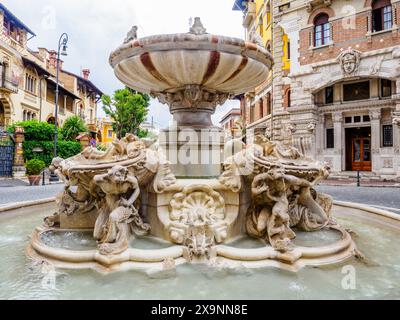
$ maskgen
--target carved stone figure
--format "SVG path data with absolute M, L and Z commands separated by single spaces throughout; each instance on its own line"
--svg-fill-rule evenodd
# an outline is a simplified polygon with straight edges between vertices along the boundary
M 184 243 L 187 249 L 188 255 L 188 260 L 192 261 L 194 258 L 199 259 L 206 258 L 204 259 L 210 260 L 212 255 L 212 248 L 214 247 L 215 243 L 213 232 L 209 227 L 203 228 L 199 226 L 191 226 L 188 230 Z
M 291 228 L 296 227 L 306 231 L 314 231 L 325 227 L 330 221 L 330 211 L 333 203 L 328 197 L 315 193 L 313 188 L 318 182 L 329 174 L 327 167 L 307 158 L 296 149 L 278 142 L 269 141 L 265 136 L 256 136 L 255 144 L 242 152 L 237 154 L 227 161 L 225 165 L 225 171 L 219 181 L 235 192 L 242 190 L 251 189 L 252 203 L 249 209 L 247 219 L 247 233 L 252 236 L 265 239 L 278 251 L 285 251 L 290 250 L 291 240 L 295 238 L 295 234 Z
M 342 69 L 343 74 L 346 75 L 351 75 L 355 73 L 358 69 L 360 64 L 361 56 L 360 52 L 352 49 L 349 49 L 344 51 L 339 55 L 338 59 Z
M 126 39 L 125 37 L 124 43 L 128 43 L 133 40 L 136 40 L 138 38 L 137 34 L 138 28 L 137 26 L 133 26 L 132 28 L 127 34 Z
M 399 127 L 400 127 L 400 116 L 397 116 L 393 118 L 393 125 L 395 125 Z
M 197 35 L 207 34 L 206 30 L 203 25 L 201 21 L 200 17 L 195 17 L 193 25 L 190 29 L 190 33 Z
M 316 129 L 317 123 L 314 121 L 310 122 L 307 126 L 307 130 L 311 133 L 314 133 Z
M 118 165 L 110 169 L 106 174 L 94 176 L 94 184 L 99 187 L 105 195 L 105 198 L 100 209 L 100 214 L 96 222 L 94 233 L 94 238 L 100 242 L 99 251 L 103 254 L 116 254 L 125 251 L 128 247 L 128 243 L 132 230 L 139 231 L 139 233 L 146 233 L 150 230 L 150 226 L 144 223 L 138 212 L 138 206 L 134 206 L 140 194 L 139 182 L 127 169 Z
M 104 152 L 91 147 L 87 148 L 81 154 L 66 160 L 56 158 L 53 162 L 53 167 L 66 183 L 64 191 L 57 197 L 58 213 L 45 219 L 45 226 L 50 227 L 56 227 L 60 225 L 60 216 L 68 217 L 79 214 L 97 213 L 98 217 L 94 226 L 94 238 L 100 242 L 99 251 L 103 254 L 119 254 L 128 248 L 128 240 L 134 233 L 143 234 L 149 232 L 149 226 L 143 222 L 139 212 L 141 190 L 149 189 L 157 193 L 161 193 L 171 185 L 175 184 L 176 180 L 170 169 L 169 164 L 158 151 L 148 148 L 145 142 L 131 134 L 127 134 L 123 139 L 114 141 L 112 145 Z M 72 187 L 77 188 L 74 193 Z

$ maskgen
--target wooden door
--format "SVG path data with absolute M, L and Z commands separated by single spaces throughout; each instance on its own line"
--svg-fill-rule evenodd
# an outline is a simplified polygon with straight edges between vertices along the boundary
M 352 143 L 352 171 L 372 171 L 371 152 L 371 137 L 364 137 L 360 136 L 362 137 L 357 137 L 353 138 Z

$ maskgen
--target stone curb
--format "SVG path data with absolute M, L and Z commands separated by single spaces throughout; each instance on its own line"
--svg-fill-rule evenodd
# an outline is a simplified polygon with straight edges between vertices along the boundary
M 0 213 L 1 213 L 14 210 L 19 209 L 30 207 L 38 205 L 46 204 L 50 203 L 55 202 L 56 198 L 54 197 L 50 198 L 46 198 L 46 199 L 35 200 L 22 202 L 12 203 L 14 204 L 9 204 L 2 206 L 0 206 Z
M 334 205 L 344 207 L 362 210 L 376 215 L 381 216 L 399 221 L 400 221 L 400 215 L 395 213 L 394 213 L 384 210 L 376 208 L 366 205 L 358 203 L 348 202 L 338 201 L 334 201 Z
M 366 183 L 364 185 L 362 182 L 360 188 L 400 188 L 400 184 L 388 185 L 378 185 L 380 184 L 375 185 Z M 341 187 L 356 187 L 357 185 L 357 183 L 347 183 L 349 184 L 343 183 L 322 183 L 324 182 L 320 183 L 320 186 L 324 186 Z

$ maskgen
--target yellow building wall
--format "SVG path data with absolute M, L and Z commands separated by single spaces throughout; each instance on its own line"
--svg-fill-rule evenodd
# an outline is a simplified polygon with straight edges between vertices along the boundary
M 289 39 L 287 35 L 285 34 L 284 34 L 282 39 L 283 41 L 283 50 L 284 52 L 282 60 L 283 64 L 283 70 L 290 70 L 290 59 L 288 59 L 288 53 Z
M 116 136 L 114 132 L 113 131 L 113 136 L 110 138 L 108 135 L 108 131 L 113 129 L 112 125 L 105 124 L 103 125 L 102 134 L 102 143 L 106 144 L 109 143 L 113 142 L 116 138 Z

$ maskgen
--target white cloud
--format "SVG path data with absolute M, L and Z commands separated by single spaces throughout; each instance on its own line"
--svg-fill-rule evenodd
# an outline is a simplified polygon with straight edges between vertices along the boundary
M 44 47 L 55 50 L 60 35 L 64 32 L 69 33 L 69 56 L 65 58 L 65 68 L 78 74 L 82 68 L 91 68 L 91 80 L 107 94 L 111 94 L 114 90 L 123 86 L 115 77 L 111 68 L 108 63 L 108 58 L 111 51 L 121 44 L 128 30 L 134 25 L 139 25 L 139 37 L 157 34 L 187 32 L 189 28 L 189 18 L 199 16 L 209 33 L 238 37 L 243 37 L 242 16 L 240 12 L 232 11 L 234 0 L 154 0 L 150 1 L 134 0 L 37 0 L 30 1 L 21 0 L 5 0 L 1 2 L 38 35 L 29 42 L 30 48 Z M 154 117 L 154 121 L 161 127 L 166 126 L 170 119 L 168 108 L 157 101 L 152 101 L 150 117 Z M 230 102 L 225 106 L 219 107 L 214 118 L 215 124 L 219 122 L 220 117 L 226 113 L 229 106 L 237 102 Z

